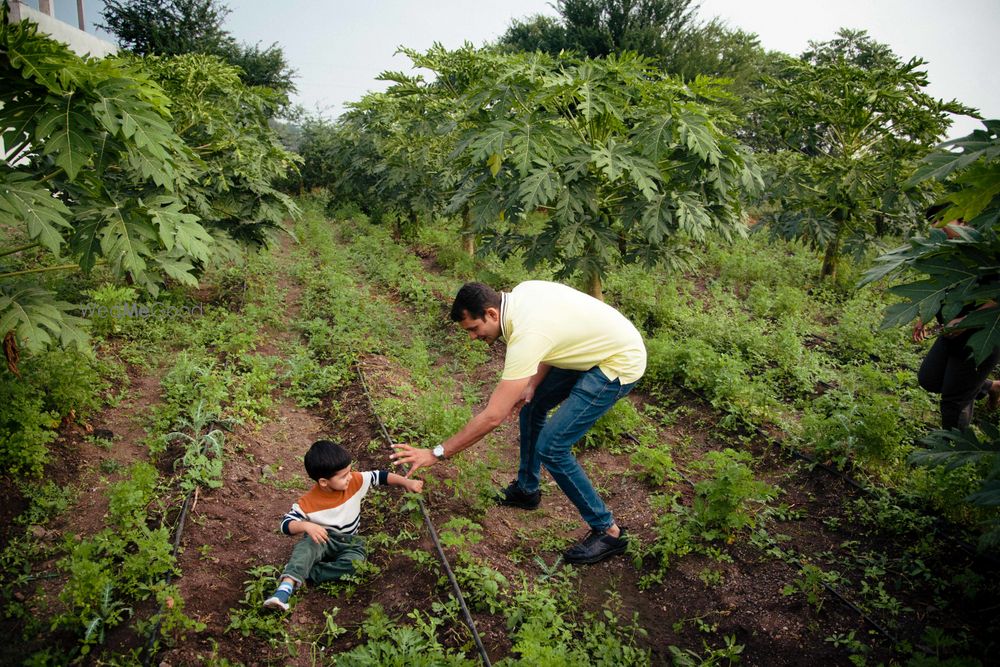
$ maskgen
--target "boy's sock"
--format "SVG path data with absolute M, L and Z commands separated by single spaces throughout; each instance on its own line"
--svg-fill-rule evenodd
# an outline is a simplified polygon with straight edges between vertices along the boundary
M 290 597 L 294 589 L 294 582 L 286 581 L 280 583 L 273 595 L 263 602 L 264 608 L 277 609 L 283 611 L 287 611 L 289 607 L 288 602 Z

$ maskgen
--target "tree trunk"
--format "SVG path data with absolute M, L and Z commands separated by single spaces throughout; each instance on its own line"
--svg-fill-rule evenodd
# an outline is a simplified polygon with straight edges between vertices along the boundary
M 602 282 L 600 274 L 596 270 L 591 273 L 588 279 L 588 293 L 595 298 L 604 301 L 603 297 Z
M 837 266 L 839 258 L 844 228 L 844 222 L 838 222 L 836 235 L 829 243 L 825 251 L 820 275 L 821 279 L 831 278 L 835 278 Z
M 463 250 L 467 253 L 469 257 L 474 257 L 475 253 L 476 245 L 475 233 L 471 230 L 471 210 L 466 206 L 463 213 L 462 242 Z

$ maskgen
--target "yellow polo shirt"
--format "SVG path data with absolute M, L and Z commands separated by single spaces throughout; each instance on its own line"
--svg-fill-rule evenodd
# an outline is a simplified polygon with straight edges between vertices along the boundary
M 634 383 L 643 375 L 646 365 L 646 350 L 640 333 L 630 321 L 615 309 L 599 300 L 565 285 L 543 281 L 527 281 L 518 285 L 509 293 L 502 293 L 501 312 L 501 336 L 507 346 L 502 380 L 516 380 L 534 375 L 540 363 L 563 369 L 586 371 L 597 365 L 610 380 L 619 379 L 622 384 Z

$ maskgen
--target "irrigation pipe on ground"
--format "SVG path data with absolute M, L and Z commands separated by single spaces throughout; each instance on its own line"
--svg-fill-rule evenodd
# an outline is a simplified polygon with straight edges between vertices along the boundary
M 470 630 L 485 667 L 491 667 L 491 663 L 467 606 L 458 583 L 441 545 L 437 533 L 423 499 L 418 496 L 418 503 L 425 522 L 435 547 L 439 559 L 443 566 L 461 609 L 466 624 Z M 395 444 L 378 414 L 360 363 L 356 363 L 356 369 L 373 416 L 377 423 L 383 437 L 391 448 Z

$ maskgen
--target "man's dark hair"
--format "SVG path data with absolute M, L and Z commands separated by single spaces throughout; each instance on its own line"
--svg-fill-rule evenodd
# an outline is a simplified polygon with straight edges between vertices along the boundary
M 484 319 L 486 308 L 493 307 L 499 309 L 501 304 L 501 294 L 486 284 L 475 282 L 465 283 L 459 291 L 452 306 L 450 317 L 453 322 L 459 322 L 465 318 L 466 314 L 472 319 Z
M 304 462 L 307 473 L 311 479 L 316 480 L 328 478 L 349 466 L 352 460 L 351 456 L 345 448 L 338 444 L 328 440 L 319 440 L 312 445 L 305 455 Z

